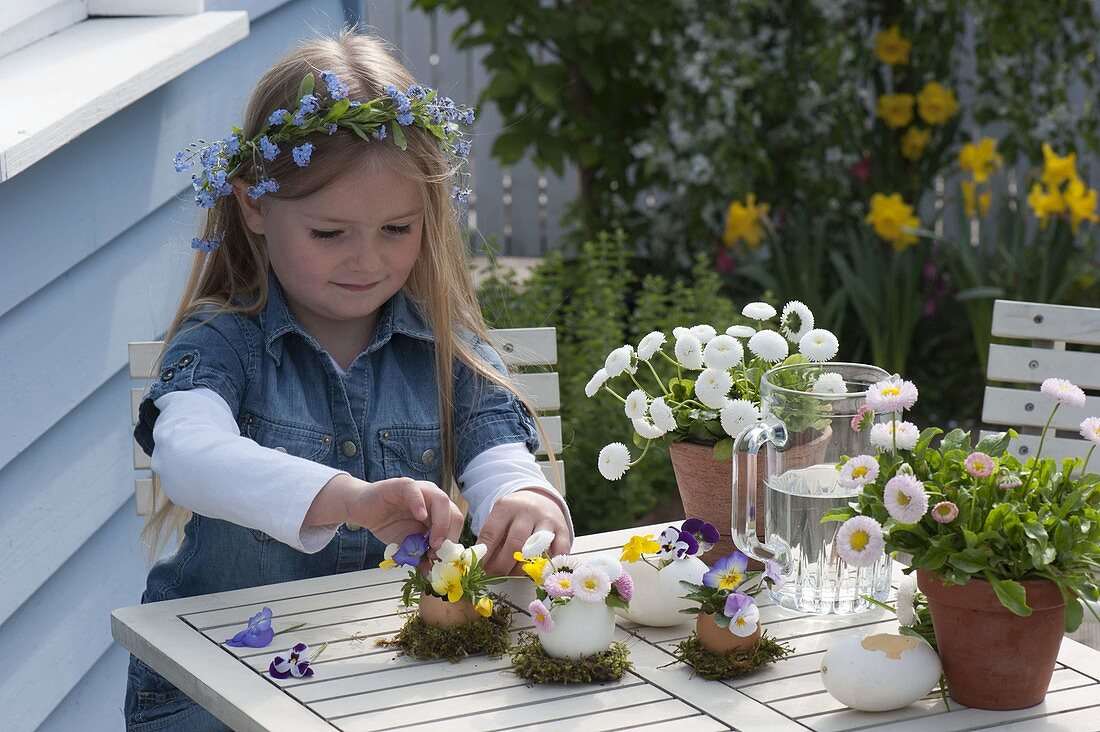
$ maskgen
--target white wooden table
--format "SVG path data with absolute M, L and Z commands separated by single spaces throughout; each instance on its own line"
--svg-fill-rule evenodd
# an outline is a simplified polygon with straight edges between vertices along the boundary
M 716 729 L 805 730 L 889 729 L 894 730 L 1091 730 L 1100 729 L 1100 652 L 1065 638 L 1046 702 L 1025 710 L 994 712 L 966 709 L 953 702 L 949 713 L 935 694 L 902 710 L 873 714 L 848 710 L 824 692 L 819 673 L 823 652 L 847 633 L 897 629 L 893 614 L 877 609 L 854 616 L 805 616 L 789 612 L 761 598 L 761 615 L 771 636 L 789 641 L 796 654 L 741 679 L 721 683 L 694 677 L 687 666 L 672 662 L 671 647 L 691 632 L 690 623 L 670 628 L 643 628 L 621 620 L 617 636 L 629 645 L 634 670 L 617 683 L 581 686 L 531 685 L 508 672 L 509 660 L 476 657 L 457 663 L 415 661 L 375 645 L 375 639 L 396 633 L 403 621 L 397 614 L 399 589 L 404 573 L 372 570 L 123 608 L 112 613 L 113 636 L 124 646 L 236 730 L 379 730 L 441 722 L 450 730 L 543 729 L 634 729 L 702 732 Z M 265 604 L 273 610 L 275 630 L 306 621 L 307 627 L 277 636 L 268 648 L 229 648 L 222 644 Z M 266 674 L 270 659 L 300 640 L 314 649 L 327 640 L 330 644 L 314 665 L 315 677 L 279 681 Z M 663 529 L 661 525 L 578 538 L 574 552 L 617 551 L 632 534 Z M 517 578 L 500 586 L 512 603 L 523 610 L 533 597 L 532 582 Z M 516 631 L 532 625 L 523 611 L 516 613 Z

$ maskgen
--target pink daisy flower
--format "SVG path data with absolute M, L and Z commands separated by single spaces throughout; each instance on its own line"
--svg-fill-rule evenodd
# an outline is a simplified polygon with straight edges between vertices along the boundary
M 535 600 L 527 607 L 537 629 L 544 632 L 548 632 L 554 630 L 554 622 L 549 611 L 541 600 Z
M 1064 379 L 1056 378 L 1049 378 L 1043 381 L 1040 389 L 1042 393 L 1051 397 L 1060 404 L 1073 408 L 1081 408 L 1085 406 L 1086 396 L 1081 388 Z
M 999 484 L 999 487 L 1004 490 L 1011 490 L 1019 487 L 1023 484 L 1022 481 L 1018 475 L 1014 473 L 1004 473 L 1001 477 Z
M 851 429 L 856 432 L 863 432 L 871 426 L 874 416 L 874 411 L 867 405 L 865 404 L 860 406 L 851 421 Z
M 840 473 L 839 484 L 847 488 L 861 488 L 865 485 L 875 481 L 879 474 L 879 466 L 876 458 L 866 455 L 860 455 L 847 461 L 842 467 Z
M 942 524 L 947 524 L 954 520 L 958 515 L 959 511 L 957 505 L 949 501 L 943 501 L 935 505 L 932 510 L 932 516 L 934 520 Z
M 875 383 L 868 389 L 867 404 L 873 411 L 886 413 L 897 412 L 909 409 L 915 404 L 918 398 L 918 390 L 912 382 L 906 381 L 895 375 L 885 380 Z
M 629 603 L 633 597 L 634 593 L 634 584 L 632 578 L 628 572 L 623 571 L 617 579 L 612 584 L 621 599 L 625 602 Z
M 1089 417 L 1080 423 L 1080 433 L 1083 438 L 1090 441 L 1095 445 L 1100 446 L 1100 417 Z
M 564 597 L 571 597 L 574 593 L 573 583 L 574 583 L 573 574 L 569 572 L 554 572 L 545 577 L 543 586 L 551 599 L 556 599 Z
M 573 582 L 574 600 L 593 603 L 602 601 L 609 595 L 611 583 L 606 573 L 602 570 L 591 566 L 583 565 L 573 572 Z
M 995 464 L 992 458 L 988 455 L 982 452 L 975 452 L 968 456 L 965 462 L 965 470 L 972 476 L 976 478 L 985 478 L 991 476 L 995 469 Z
M 891 517 L 900 523 L 907 524 L 917 524 L 928 510 L 928 496 L 921 482 L 914 476 L 907 473 L 898 473 L 886 483 L 884 490 L 884 503 Z
M 856 567 L 865 567 L 873 564 L 882 557 L 884 549 L 884 539 L 881 526 L 874 519 L 864 516 L 855 516 L 844 522 L 839 529 L 836 536 L 836 545 L 838 553 L 845 562 Z

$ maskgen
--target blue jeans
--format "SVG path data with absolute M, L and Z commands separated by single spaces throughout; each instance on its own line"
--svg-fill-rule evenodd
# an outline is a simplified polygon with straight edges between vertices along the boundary
M 231 729 L 143 662 L 131 654 L 129 663 L 127 686 L 124 705 L 124 718 L 127 732 L 225 732 Z

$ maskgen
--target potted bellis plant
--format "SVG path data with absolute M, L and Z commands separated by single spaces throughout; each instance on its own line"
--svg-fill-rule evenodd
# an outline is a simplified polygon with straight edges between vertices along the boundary
M 872 386 L 865 407 L 853 421 L 853 429 L 871 428 L 877 454 L 845 457 L 838 466 L 843 484 L 861 490 L 853 504 L 829 512 L 822 521 L 844 521 L 836 535 L 836 552 L 850 564 L 867 567 L 885 552 L 908 555 L 920 589 L 927 597 L 937 645 L 951 697 L 968 706 L 987 709 L 1014 709 L 1032 706 L 1045 699 L 1063 634 L 1080 626 L 1087 603 L 1100 597 L 1096 574 L 1100 559 L 1100 476 L 1088 472 L 1088 463 L 1100 438 L 1100 418 L 1090 416 L 1079 425 L 1082 437 L 1093 443 L 1085 457 L 1059 461 L 1041 456 L 1044 438 L 1059 407 L 1080 409 L 1086 404 L 1083 390 L 1063 379 L 1046 379 L 1040 391 L 1055 401 L 1035 455 L 1022 463 L 1006 449 L 1017 435 L 1013 430 L 988 436 L 973 444 L 969 433 L 955 429 L 932 446 L 941 429 L 922 430 L 898 417 L 918 400 L 916 386 L 895 377 Z M 874 412 L 894 414 L 894 420 L 871 426 Z
M 704 559 L 717 559 L 734 551 L 731 533 L 731 492 L 734 437 L 761 419 L 760 382 L 765 372 L 777 365 L 830 362 L 836 355 L 840 344 L 829 330 L 815 328 L 814 314 L 801 302 L 791 301 L 779 312 L 767 302 L 752 302 L 741 311 L 745 323 L 732 325 L 721 332 L 709 324 L 674 328 L 671 350 L 666 335 L 658 330 L 645 335 L 636 347 L 627 344 L 613 350 L 585 388 L 588 398 L 604 390 L 620 403 L 634 430 L 633 443 L 643 451 L 634 459 L 628 446 L 618 441 L 607 445 L 599 452 L 598 467 L 605 479 L 617 480 L 642 460 L 654 444 L 667 444 L 686 516 L 696 516 L 718 527 L 720 539 Z M 788 463 L 805 459 L 807 465 L 814 463 L 812 446 L 788 451 Z M 758 534 L 763 538 L 763 509 L 757 505 Z M 666 381 L 658 372 L 658 368 L 676 373 Z M 807 392 L 814 387 L 812 383 L 790 385 Z M 747 473 L 746 466 L 739 463 L 739 476 Z M 757 490 L 758 503 L 763 500 L 764 490 Z

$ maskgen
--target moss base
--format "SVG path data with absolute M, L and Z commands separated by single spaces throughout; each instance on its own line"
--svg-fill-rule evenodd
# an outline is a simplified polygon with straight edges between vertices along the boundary
M 727 680 L 745 675 L 767 664 L 780 660 L 793 653 L 793 648 L 785 644 L 776 641 L 765 634 L 752 648 L 744 650 L 735 650 L 723 655 L 717 655 L 704 648 L 698 639 L 697 635 L 694 631 L 690 637 L 676 645 L 674 655 L 678 660 L 692 667 L 696 673 L 705 678 L 713 680 Z
M 454 663 L 471 655 L 485 655 L 491 658 L 499 658 L 509 650 L 509 633 L 512 623 L 512 610 L 505 602 L 497 600 L 490 617 L 482 618 L 450 628 L 439 628 L 426 625 L 416 612 L 411 613 L 402 628 L 394 637 L 377 639 L 376 643 L 381 646 L 398 648 L 399 653 L 421 660 L 446 659 Z
M 574 684 L 610 682 L 621 679 L 632 667 L 627 646 L 621 642 L 615 642 L 605 651 L 578 659 L 560 659 L 549 656 L 543 648 L 535 633 L 523 631 L 511 652 L 513 666 L 512 671 L 519 676 L 535 683 L 551 683 Z

